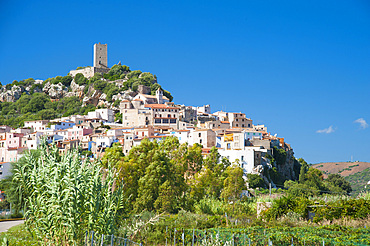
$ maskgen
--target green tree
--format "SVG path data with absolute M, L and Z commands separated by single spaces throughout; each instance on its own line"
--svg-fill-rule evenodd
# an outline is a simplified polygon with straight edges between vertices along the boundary
M 117 167 L 119 163 L 124 157 L 122 146 L 118 143 L 114 143 L 112 147 L 108 148 L 106 148 L 105 153 L 101 160 L 102 165 L 104 168 L 113 167 Z
M 226 201 L 228 200 L 232 200 L 235 202 L 236 199 L 240 198 L 243 189 L 246 189 L 245 180 L 244 182 L 243 175 L 243 170 L 239 165 L 235 164 L 234 165 L 227 167 L 226 171 L 225 172 L 227 177 L 224 181 L 224 186 L 221 195 Z
M 45 109 L 45 104 L 48 102 L 50 102 L 50 98 L 46 95 L 43 93 L 34 93 L 31 100 L 30 99 L 28 106 L 29 104 L 29 111 L 27 112 L 37 112 L 42 110 Z
M 350 183 L 346 180 L 339 174 L 329 174 L 327 179 L 325 181 L 328 185 L 330 190 L 334 192 L 344 192 L 347 194 L 353 191 L 352 190 Z
M 88 84 L 88 80 L 86 79 L 82 73 L 79 73 L 75 75 L 74 79 L 75 83 L 81 86 L 81 85 L 85 85 Z
M 247 178 L 249 186 L 249 188 L 264 188 L 266 187 L 266 183 L 265 182 L 261 177 L 260 175 L 256 174 L 247 174 Z
M 73 79 L 72 76 L 68 75 L 63 77 L 62 77 L 60 82 L 65 86 L 69 87 Z
M 307 163 L 303 158 L 299 158 L 298 161 L 301 165 L 301 167 L 299 177 L 299 183 L 303 184 L 305 182 L 306 176 L 307 171 L 308 173 L 309 167 Z
M 208 155 L 203 162 L 203 167 L 201 171 L 197 173 L 194 178 L 191 182 L 191 191 L 190 195 L 195 201 L 199 201 L 205 197 L 215 198 L 219 198 L 223 187 L 224 181 L 227 176 L 225 172 L 230 163 L 227 159 L 222 159 L 220 162 L 220 155 L 218 152 L 217 148 L 213 147 Z
M 281 166 L 285 164 L 286 163 L 286 159 L 287 155 L 285 150 L 280 148 L 278 148 L 275 146 L 274 145 L 273 152 L 273 158 L 275 159 L 276 163 L 276 164 Z

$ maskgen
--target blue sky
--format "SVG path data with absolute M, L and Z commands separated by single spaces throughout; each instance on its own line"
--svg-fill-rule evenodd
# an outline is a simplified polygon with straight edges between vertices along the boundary
M 150 72 L 158 76 L 158 82 L 174 96 L 175 103 L 190 105 L 210 104 L 212 111 L 222 110 L 245 113 L 257 123 L 267 125 L 270 132 L 284 138 L 294 148 L 296 156 L 305 158 L 310 163 L 329 161 L 349 161 L 352 155 L 354 160 L 370 161 L 370 126 L 370 60 L 370 2 L 366 0 L 336 1 L 278 1 L 272 0 L 254 1 L 109 1 L 0 1 L 0 81 L 5 84 L 28 78 L 42 79 L 63 75 L 79 66 L 92 65 L 92 49 L 94 42 L 108 43 L 108 62 L 110 67 L 120 61 L 132 69 Z

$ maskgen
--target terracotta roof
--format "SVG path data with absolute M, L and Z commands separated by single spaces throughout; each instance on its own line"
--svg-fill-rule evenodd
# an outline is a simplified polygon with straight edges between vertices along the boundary
M 174 107 L 170 107 L 165 104 L 145 104 L 144 107 L 153 108 L 158 108 L 173 109 L 178 109 L 180 108 Z
M 228 121 L 219 121 L 223 124 L 230 124 L 230 122 Z

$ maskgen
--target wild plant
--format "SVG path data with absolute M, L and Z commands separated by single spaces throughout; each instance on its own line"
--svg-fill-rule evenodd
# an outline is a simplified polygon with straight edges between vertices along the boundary
M 108 169 L 103 171 L 97 163 L 83 162 L 78 154 L 77 150 L 69 152 L 63 156 L 59 156 L 58 149 L 55 145 L 49 147 L 44 139 L 40 146 L 41 154 L 37 159 L 31 152 L 25 155 L 26 160 L 24 165 L 15 169 L 14 179 L 22 190 L 21 194 L 26 194 L 25 201 L 25 210 L 26 226 L 40 241 L 43 245 L 82 245 L 86 231 L 94 231 L 101 234 L 111 234 L 116 233 L 118 213 L 122 206 L 122 188 L 115 185 L 115 171 Z

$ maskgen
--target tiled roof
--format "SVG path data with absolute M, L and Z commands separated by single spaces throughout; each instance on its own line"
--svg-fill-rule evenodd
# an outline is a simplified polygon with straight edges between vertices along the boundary
M 180 108 L 174 107 L 170 107 L 165 104 L 145 104 L 144 107 L 153 108 L 158 108 L 173 109 L 178 109 Z

